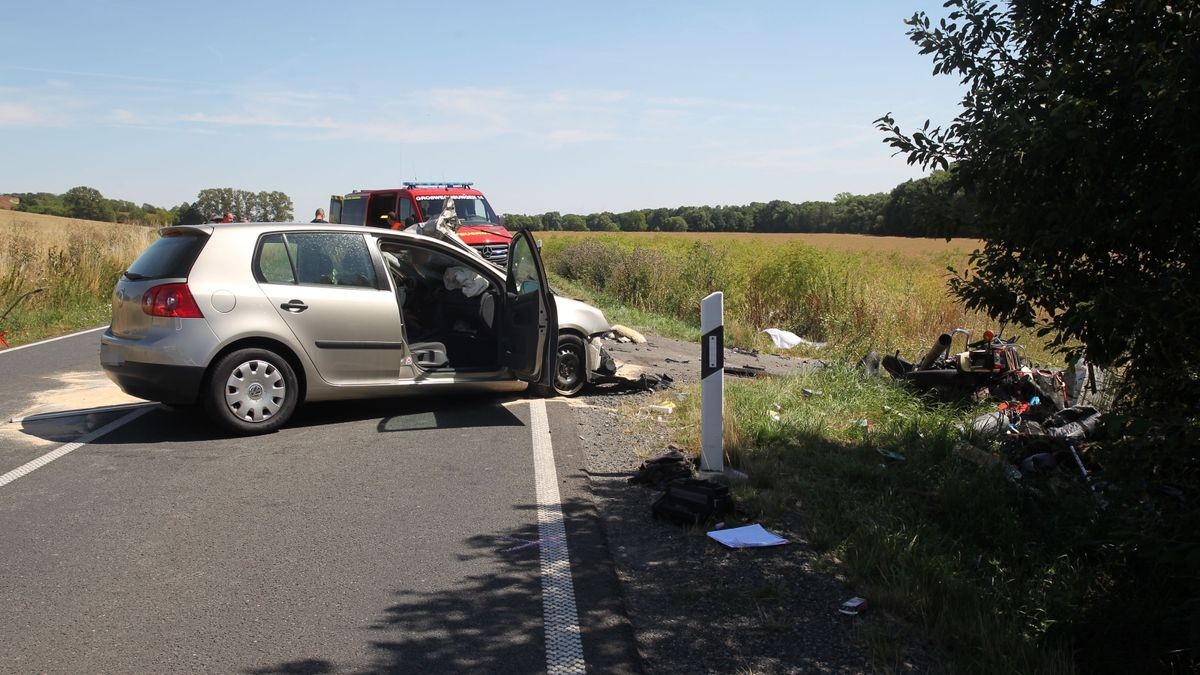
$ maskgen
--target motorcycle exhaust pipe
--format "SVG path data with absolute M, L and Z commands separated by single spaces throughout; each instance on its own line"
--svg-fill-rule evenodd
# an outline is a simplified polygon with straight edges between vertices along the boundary
M 930 368 L 940 355 L 948 350 L 952 340 L 951 335 L 943 333 L 937 339 L 931 348 L 927 353 L 920 361 L 917 366 L 916 370 L 926 370 Z

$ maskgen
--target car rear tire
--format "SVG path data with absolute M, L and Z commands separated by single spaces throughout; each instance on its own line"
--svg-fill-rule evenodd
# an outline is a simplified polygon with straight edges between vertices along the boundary
M 298 403 L 299 389 L 296 375 L 287 360 L 275 353 L 264 349 L 252 348 L 234 351 L 219 360 L 211 370 L 204 394 L 204 407 L 209 416 L 218 426 L 241 435 L 263 434 L 277 430 L 290 418 Z
M 587 381 L 587 359 L 586 350 L 583 340 L 576 335 L 563 333 L 559 335 L 557 348 L 556 371 L 553 382 L 553 389 L 556 394 L 563 396 L 574 396 L 582 390 Z

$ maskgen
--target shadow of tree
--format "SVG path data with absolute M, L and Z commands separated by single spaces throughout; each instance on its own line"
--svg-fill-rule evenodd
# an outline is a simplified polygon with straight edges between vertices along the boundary
M 367 645 L 375 657 L 367 668 L 352 668 L 357 673 L 539 673 L 547 670 L 539 553 L 542 546 L 563 546 L 561 541 L 541 541 L 535 520 L 536 504 L 517 504 L 511 508 L 529 512 L 529 523 L 500 533 L 467 537 L 457 560 L 474 563 L 481 571 L 464 576 L 452 590 L 395 589 L 388 591 L 394 601 L 368 629 Z M 591 521 L 592 532 L 573 531 L 572 522 L 595 514 L 590 499 L 564 499 L 562 506 L 568 522 L 569 549 L 586 661 L 591 672 L 639 672 L 627 623 L 615 619 L 614 612 L 624 613 L 603 538 L 597 537 L 598 523 Z M 253 675 L 314 674 L 347 671 L 347 665 L 311 658 L 245 671 Z

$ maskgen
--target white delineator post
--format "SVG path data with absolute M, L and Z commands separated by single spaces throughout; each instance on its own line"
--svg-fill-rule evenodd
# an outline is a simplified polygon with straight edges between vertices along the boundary
M 723 333 L 723 292 L 714 292 L 701 300 L 701 387 L 701 430 L 702 434 L 701 471 L 723 472 L 723 367 L 724 338 Z

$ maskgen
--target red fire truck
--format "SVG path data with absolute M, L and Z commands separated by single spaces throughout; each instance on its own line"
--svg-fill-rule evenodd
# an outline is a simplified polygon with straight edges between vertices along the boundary
M 473 188 L 471 182 L 405 182 L 401 188 L 357 190 L 343 196 L 332 196 L 328 215 L 330 223 L 338 223 L 389 227 L 386 219 L 388 212 L 395 212 L 405 227 L 435 217 L 441 212 L 447 197 L 452 197 L 461 226 L 456 233 L 463 241 L 477 250 L 488 261 L 503 266 L 506 262 L 509 244 L 512 236 L 481 192 Z

